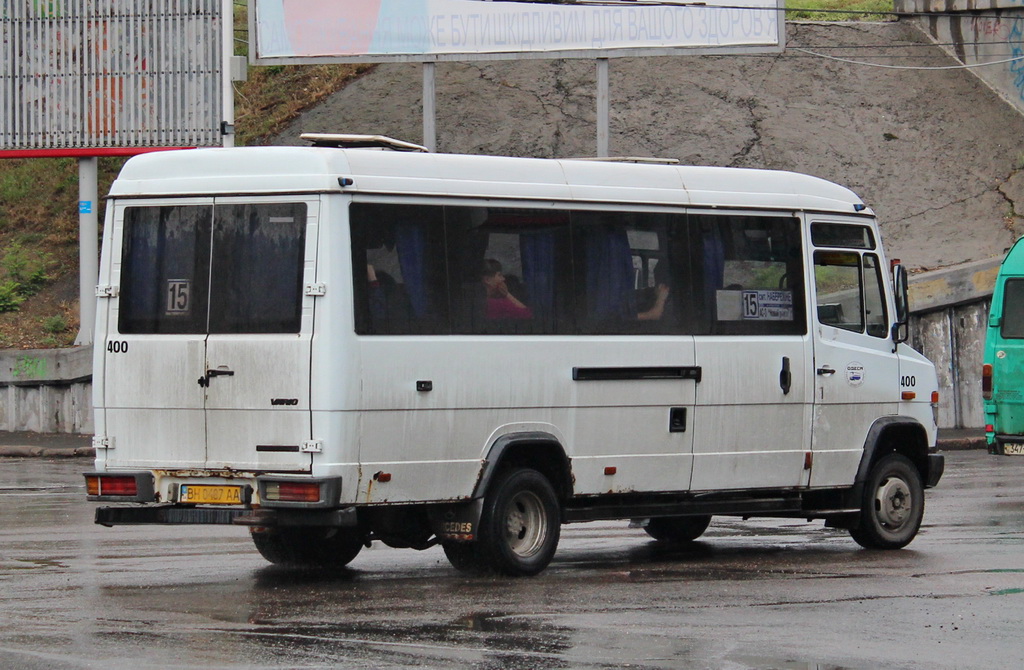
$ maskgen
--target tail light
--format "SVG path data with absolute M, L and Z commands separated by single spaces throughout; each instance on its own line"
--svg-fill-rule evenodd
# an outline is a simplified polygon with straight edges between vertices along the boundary
M 319 482 L 267 482 L 263 500 L 274 502 L 318 503 L 321 499 Z
M 257 484 L 260 506 L 272 508 L 299 508 L 330 509 L 339 507 L 342 488 L 342 477 L 315 478 L 268 475 L 257 477 Z
M 142 473 L 120 473 L 116 474 L 100 473 L 85 473 L 87 499 L 95 501 L 130 502 L 150 502 L 155 500 L 153 480 L 150 472 Z
M 993 368 L 991 364 L 984 364 L 982 367 L 982 395 L 985 400 L 991 400 L 993 396 Z

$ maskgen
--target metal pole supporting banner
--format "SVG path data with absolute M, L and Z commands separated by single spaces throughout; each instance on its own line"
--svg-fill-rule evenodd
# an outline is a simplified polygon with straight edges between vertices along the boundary
M 597 58 L 597 96 L 596 100 L 597 110 L 597 157 L 609 157 L 609 63 L 607 58 Z
M 92 344 L 96 313 L 96 299 L 95 290 L 98 280 L 99 259 L 98 200 L 98 157 L 84 157 L 78 159 L 79 173 L 80 283 L 79 311 L 80 317 L 80 327 L 75 346 Z
M 222 47 L 220 70 L 221 76 L 223 117 L 221 130 L 222 136 L 222 147 L 233 147 L 235 143 L 235 114 L 233 80 L 231 70 L 232 59 L 234 52 L 233 0 L 222 0 L 221 16 L 222 24 Z
M 423 90 L 422 94 L 423 120 L 423 145 L 431 152 L 436 151 L 436 93 L 435 76 L 436 65 L 432 62 L 423 62 Z

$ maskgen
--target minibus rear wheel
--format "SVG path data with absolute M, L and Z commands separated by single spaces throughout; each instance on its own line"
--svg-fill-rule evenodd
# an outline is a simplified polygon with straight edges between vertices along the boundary
M 520 467 L 504 471 L 489 489 L 485 498 L 479 527 L 477 555 L 485 566 L 496 573 L 512 576 L 531 576 L 540 573 L 550 562 L 556 550 L 560 535 L 560 505 L 553 487 L 545 475 L 531 468 Z
M 352 561 L 359 553 L 364 543 L 357 533 L 338 528 L 299 528 L 253 528 L 251 534 L 255 547 L 266 560 L 274 564 L 313 567 L 343 567 Z
M 883 457 L 873 466 L 865 483 L 859 524 L 850 530 L 851 537 L 862 547 L 876 549 L 899 549 L 910 543 L 916 535 L 922 522 L 924 510 L 924 496 L 920 473 L 911 461 L 901 454 L 892 453 Z
M 705 532 L 711 521 L 711 515 L 694 516 L 658 517 L 650 519 L 644 530 L 654 539 L 665 543 L 684 544 L 696 540 Z

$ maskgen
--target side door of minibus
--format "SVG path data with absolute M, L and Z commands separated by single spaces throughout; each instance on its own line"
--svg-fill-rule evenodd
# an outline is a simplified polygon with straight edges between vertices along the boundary
M 311 454 L 319 448 L 311 439 L 310 374 L 315 295 L 322 292 L 316 282 L 319 199 L 307 197 L 216 198 L 211 245 L 210 314 L 205 363 L 199 379 L 205 393 L 207 428 L 207 467 L 286 471 L 303 471 L 311 469 Z
M 879 417 L 896 414 L 900 397 L 899 360 L 895 353 L 890 331 L 893 319 L 887 298 L 888 273 L 879 250 L 879 243 L 872 229 L 864 220 L 817 216 L 811 218 L 810 231 L 812 245 L 810 262 L 813 269 L 815 305 L 813 320 L 814 340 L 814 419 L 812 431 L 813 466 L 810 481 L 813 487 L 849 485 L 856 473 L 870 426 Z
M 698 251 L 693 260 L 695 284 L 702 297 L 697 303 L 705 322 L 695 339 L 696 364 L 702 369 L 696 397 L 693 473 L 691 487 L 692 491 L 797 487 L 808 485 L 807 453 L 810 448 L 811 377 L 811 345 L 807 330 L 804 258 L 800 220 L 792 215 L 737 212 L 733 214 L 691 212 L 690 217 L 691 246 Z
M 209 233 L 213 215 L 213 198 L 180 198 L 161 200 L 115 201 L 104 253 L 97 322 L 107 324 L 96 344 L 102 357 L 95 374 L 102 375 L 101 398 L 97 399 L 104 409 L 104 436 L 109 441 L 105 455 L 107 468 L 202 467 L 206 460 L 206 428 L 203 389 L 196 383 L 204 368 L 209 260 Z

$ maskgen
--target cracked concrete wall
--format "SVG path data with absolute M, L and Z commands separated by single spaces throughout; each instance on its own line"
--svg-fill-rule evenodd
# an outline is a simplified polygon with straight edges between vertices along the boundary
M 901 258 L 911 268 L 928 269 L 1001 256 L 1024 229 L 1024 174 L 1024 117 L 973 76 L 963 71 L 913 71 L 872 68 L 818 58 L 797 49 L 831 53 L 895 65 L 918 65 L 926 53 L 929 64 L 957 64 L 912 23 L 787 23 L 787 52 L 760 56 L 694 56 L 613 59 L 610 63 L 610 154 L 679 158 L 683 163 L 796 170 L 853 187 L 879 214 L 889 256 Z M 438 151 L 545 157 L 593 156 L 596 150 L 596 67 L 592 61 L 574 60 L 439 63 L 436 68 Z M 299 132 L 381 133 L 416 142 L 422 141 L 421 67 L 413 63 L 380 65 L 297 120 L 274 143 L 300 145 Z

